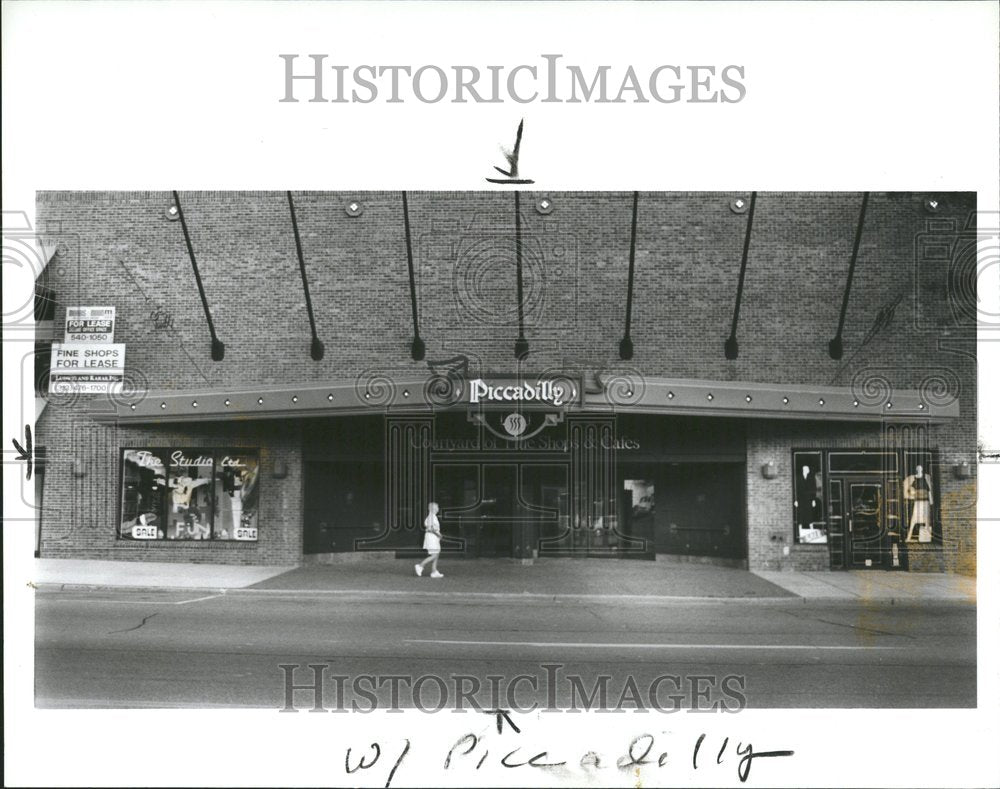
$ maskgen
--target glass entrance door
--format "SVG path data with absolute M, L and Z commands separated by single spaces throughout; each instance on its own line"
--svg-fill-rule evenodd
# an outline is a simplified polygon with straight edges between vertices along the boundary
M 567 469 L 565 464 L 498 463 L 435 464 L 433 496 L 442 509 L 441 521 L 444 535 L 461 539 L 462 553 L 469 558 L 510 557 L 531 559 L 538 554 L 541 543 L 560 543 L 562 533 L 568 529 Z
M 513 555 L 515 534 L 517 525 L 515 510 L 517 502 L 517 466 L 483 465 L 482 470 L 482 486 L 480 504 L 478 511 L 479 522 L 478 527 L 478 555 L 484 557 L 508 557 Z
M 885 485 L 882 480 L 861 479 L 844 479 L 846 514 L 845 542 L 846 554 L 846 563 L 849 568 L 883 568 L 889 566 L 889 537 L 887 527 Z
M 516 466 L 477 464 L 439 464 L 434 467 L 433 496 L 441 508 L 441 522 L 444 535 L 461 540 L 463 554 L 470 558 L 511 556 L 513 551 L 514 525 L 514 511 L 517 485 Z

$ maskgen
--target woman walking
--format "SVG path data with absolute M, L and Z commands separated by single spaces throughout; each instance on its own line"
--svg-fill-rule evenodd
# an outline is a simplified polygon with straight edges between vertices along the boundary
M 424 534 L 423 547 L 430 554 L 422 562 L 415 565 L 416 576 L 422 576 L 423 571 L 427 564 L 431 564 L 430 578 L 442 578 L 443 574 L 438 571 L 437 565 L 441 544 L 441 536 L 440 525 L 437 515 L 439 508 L 437 503 L 431 502 L 428 506 L 428 514 L 424 522 Z

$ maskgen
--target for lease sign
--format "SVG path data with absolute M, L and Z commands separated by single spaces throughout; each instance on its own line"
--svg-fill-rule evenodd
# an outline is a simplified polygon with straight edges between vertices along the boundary
M 112 343 L 114 338 L 115 312 L 116 308 L 112 306 L 106 307 L 68 307 L 66 311 L 65 336 L 65 342 L 89 342 Z
M 120 389 L 124 378 L 125 356 L 125 345 L 113 343 L 74 343 L 53 343 L 50 373 L 50 392 L 59 393 L 71 390 L 83 393 L 103 393 L 114 392 Z

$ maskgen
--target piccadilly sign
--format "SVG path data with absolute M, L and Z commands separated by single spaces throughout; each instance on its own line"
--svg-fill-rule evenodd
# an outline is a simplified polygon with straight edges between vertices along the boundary
M 487 403 L 531 403 L 561 407 L 577 394 L 566 382 L 547 380 L 537 381 L 533 384 L 525 381 L 495 385 L 478 378 L 470 381 L 470 404 Z

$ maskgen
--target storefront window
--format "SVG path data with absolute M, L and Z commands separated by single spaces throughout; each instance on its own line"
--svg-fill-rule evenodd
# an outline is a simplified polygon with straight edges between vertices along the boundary
M 633 522 L 638 519 L 652 517 L 655 505 L 654 490 L 654 484 L 652 480 L 627 479 L 623 481 L 626 494 L 626 506 L 629 506 Z
M 237 450 L 230 453 L 216 453 L 214 483 L 213 538 L 225 540 L 231 539 L 253 541 L 258 539 L 258 483 L 259 465 L 257 453 Z
M 930 452 L 904 452 L 904 477 L 902 486 L 904 509 L 905 543 L 923 543 L 940 542 L 941 534 L 935 485 L 937 476 L 934 459 Z
M 122 474 L 120 538 L 132 540 L 236 540 L 253 541 L 258 539 L 258 480 L 259 462 L 257 450 L 144 448 L 122 450 Z
M 161 452 L 147 449 L 123 449 L 122 466 L 122 504 L 119 537 L 126 539 L 165 539 L 166 482 L 166 465 Z
M 941 543 L 942 536 L 938 502 L 936 453 L 932 450 L 917 451 L 903 450 L 878 451 L 870 450 L 793 450 L 793 502 L 795 541 L 799 543 L 831 543 L 833 552 L 840 556 L 846 545 L 856 551 L 863 541 L 859 528 L 870 514 L 878 517 L 881 551 L 892 551 L 894 566 L 899 566 L 901 543 Z M 878 493 L 876 506 L 869 501 L 874 492 Z M 866 494 L 860 497 L 848 495 L 850 491 Z M 832 524 L 830 533 L 824 520 Z
M 655 488 L 653 479 L 625 479 L 623 487 L 624 491 L 623 512 L 624 520 L 623 533 L 629 536 L 652 541 L 654 536 Z
M 825 482 L 822 452 L 794 452 L 793 457 L 793 497 L 793 506 L 795 529 L 795 542 L 802 543 L 825 544 L 829 540 L 825 515 Z
M 212 454 L 187 456 L 174 453 L 168 470 L 167 486 L 170 490 L 170 504 L 164 538 L 171 540 L 208 539 L 211 535 L 210 521 L 213 508 L 212 484 L 214 464 Z

